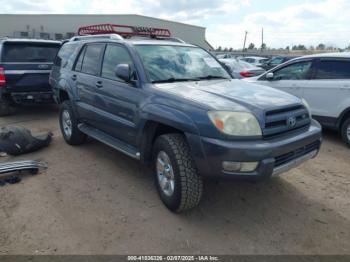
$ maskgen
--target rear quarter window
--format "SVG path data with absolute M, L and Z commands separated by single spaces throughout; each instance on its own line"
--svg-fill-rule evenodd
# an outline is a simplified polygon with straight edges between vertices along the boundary
M 64 68 L 68 68 L 72 66 L 74 62 L 74 55 L 78 49 L 78 47 L 81 45 L 73 44 L 64 44 L 59 51 L 54 61 L 54 65 L 60 67 Z
M 58 44 L 34 43 L 27 43 L 5 42 L 3 46 L 2 57 L 2 61 L 5 62 L 21 63 L 22 62 L 36 63 L 45 62 L 53 62 L 56 55 L 59 49 L 60 45 Z

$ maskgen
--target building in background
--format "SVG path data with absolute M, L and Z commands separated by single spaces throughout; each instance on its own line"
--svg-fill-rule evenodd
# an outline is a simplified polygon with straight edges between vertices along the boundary
M 50 14 L 40 15 L 32 14 L 28 15 L 16 14 L 0 14 L 0 36 L 5 37 L 46 39 L 59 40 L 70 38 L 75 35 L 80 26 L 95 24 L 109 23 L 125 25 L 152 27 L 165 28 L 169 29 L 173 37 L 178 37 L 189 43 L 197 45 L 209 50 L 213 49 L 211 45 L 205 40 L 205 32 L 206 28 L 177 22 L 139 15 L 92 15 L 88 14 L 84 15 L 76 14 L 68 15 Z

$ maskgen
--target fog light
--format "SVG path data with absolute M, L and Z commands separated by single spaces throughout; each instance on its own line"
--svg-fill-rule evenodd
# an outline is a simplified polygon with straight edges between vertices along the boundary
M 241 165 L 241 170 L 239 171 L 244 172 L 251 172 L 255 170 L 257 168 L 258 162 L 243 162 Z
M 258 166 L 258 162 L 237 162 L 225 161 L 222 163 L 222 167 L 224 171 L 233 172 L 250 172 L 254 171 L 257 167 Z
M 227 171 L 231 172 L 240 171 L 241 167 L 241 163 L 239 162 L 234 162 L 224 161 L 222 164 L 223 170 L 226 171 Z

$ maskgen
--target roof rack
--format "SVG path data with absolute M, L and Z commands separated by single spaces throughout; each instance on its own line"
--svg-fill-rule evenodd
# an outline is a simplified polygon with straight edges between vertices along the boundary
M 97 24 L 95 25 L 83 26 L 78 29 L 78 35 L 81 36 L 91 35 L 112 34 L 117 34 L 125 38 L 128 38 L 134 36 L 142 36 L 155 37 L 153 38 L 160 37 L 171 37 L 171 32 L 167 29 L 155 28 L 151 27 L 133 26 L 122 25 L 112 24 Z
M 68 41 L 73 41 L 86 40 L 100 38 L 104 38 L 117 40 L 121 40 L 124 38 L 117 34 L 101 34 L 99 35 L 88 35 L 78 36 L 74 36 Z

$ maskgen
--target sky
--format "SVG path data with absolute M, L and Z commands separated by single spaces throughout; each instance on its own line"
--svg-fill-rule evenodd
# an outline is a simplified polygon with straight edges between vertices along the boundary
M 302 44 L 309 46 L 315 46 L 321 43 L 331 46 L 343 48 L 350 45 L 350 0 L 236 0 L 100 0 L 0 0 L 1 9 L 0 13 L 7 14 L 19 13 L 32 14 L 54 13 L 63 14 L 137 14 L 151 16 L 206 27 L 206 39 L 215 47 L 232 47 L 236 49 L 242 48 L 245 31 L 247 31 L 247 45 L 254 42 L 255 46 L 261 46 L 261 32 L 264 27 L 264 41 L 268 47 L 277 48 Z

